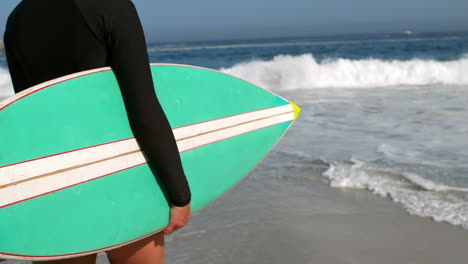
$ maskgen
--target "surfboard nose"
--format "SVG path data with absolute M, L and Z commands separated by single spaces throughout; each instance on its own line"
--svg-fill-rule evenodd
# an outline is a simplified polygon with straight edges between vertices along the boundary
M 297 105 L 294 103 L 290 101 L 289 102 L 292 107 L 293 107 L 294 111 L 294 122 L 297 119 L 300 114 L 301 110 L 301 108 Z

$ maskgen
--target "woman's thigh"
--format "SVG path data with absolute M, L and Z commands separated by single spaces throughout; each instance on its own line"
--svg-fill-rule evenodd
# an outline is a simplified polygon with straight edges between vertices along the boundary
M 137 241 L 125 246 L 106 252 L 108 256 L 109 260 L 111 264 L 164 264 L 164 234 L 161 232 L 147 238 Z
M 43 261 L 33 262 L 33 264 L 95 264 L 96 260 L 96 254 L 91 254 L 93 255 L 84 256 L 75 258 L 59 260 L 49 261 Z

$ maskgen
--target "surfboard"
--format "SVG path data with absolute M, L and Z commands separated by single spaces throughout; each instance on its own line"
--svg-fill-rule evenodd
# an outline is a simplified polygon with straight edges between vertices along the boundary
M 168 224 L 170 208 L 162 190 L 146 162 L 131 131 L 117 82 L 111 68 L 100 68 L 66 76 L 32 87 L 0 103 L 0 258 L 23 260 L 47 260 L 69 258 L 113 249 L 156 233 Z M 158 97 L 173 129 L 183 165 L 192 193 L 192 210 L 197 211 L 227 192 L 251 171 L 270 151 L 298 116 L 300 110 L 296 105 L 273 93 L 243 80 L 214 70 L 182 65 L 152 64 L 151 69 Z

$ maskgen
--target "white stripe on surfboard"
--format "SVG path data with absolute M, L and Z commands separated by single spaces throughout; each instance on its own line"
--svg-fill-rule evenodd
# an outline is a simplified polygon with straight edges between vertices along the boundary
M 174 129 L 173 132 L 176 140 L 185 139 L 183 138 L 191 137 L 212 131 L 241 124 L 247 122 L 251 122 L 251 121 L 286 113 L 293 111 L 292 106 L 289 104 L 281 106 L 269 108 L 235 115 L 222 118 L 194 124 Z
M 30 181 L 26 181 L 6 188 L 0 189 L 0 207 L 12 204 L 35 197 L 57 190 L 72 186 L 123 170 L 142 164 L 146 163 L 146 162 L 141 152 L 131 154 L 82 167 L 40 178 Z
M 146 163 L 134 138 L 55 155 L 7 166 L 0 168 L 0 208 L 53 191 L 65 188 Z M 291 104 L 242 114 L 195 124 L 174 129 L 179 150 L 182 152 L 259 129 L 293 120 L 294 116 Z
M 294 113 L 286 113 L 283 114 L 258 120 L 222 129 L 192 137 L 177 142 L 178 147 L 180 152 L 183 152 L 189 150 L 212 143 L 233 137 L 239 135 L 263 128 L 282 123 L 293 120 L 294 116 Z
M 33 177 L 61 170 L 82 164 L 86 164 L 95 161 L 118 155 L 124 153 L 140 149 L 134 137 L 129 139 L 95 146 L 63 153 L 29 161 L 11 165 L 0 168 L 0 187 L 6 185 Z

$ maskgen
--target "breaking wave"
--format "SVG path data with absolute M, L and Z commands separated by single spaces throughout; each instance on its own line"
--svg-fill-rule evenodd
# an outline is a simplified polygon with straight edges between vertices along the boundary
M 10 76 L 8 71 L 2 68 L 0 68 L 0 98 L 3 98 L 11 96 L 14 94 Z
M 229 68 L 223 68 L 222 71 L 239 77 L 266 88 L 274 90 L 285 89 L 343 88 L 366 88 L 394 86 L 450 85 L 468 85 L 468 54 L 457 60 L 449 61 L 441 61 L 420 59 L 404 60 L 390 60 L 370 59 L 353 60 L 341 58 L 317 61 L 312 54 L 304 54 L 299 56 L 283 55 L 275 56 L 271 61 L 257 60 L 241 63 Z

